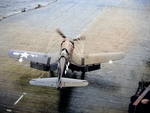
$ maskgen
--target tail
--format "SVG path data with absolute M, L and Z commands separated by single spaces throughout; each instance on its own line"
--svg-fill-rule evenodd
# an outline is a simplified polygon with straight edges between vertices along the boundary
M 30 81 L 30 84 L 33 85 L 46 86 L 50 87 L 54 87 L 58 88 L 58 78 L 56 77 L 54 78 L 44 78 L 34 79 Z M 61 83 L 59 87 L 61 88 L 64 87 L 72 87 L 87 86 L 88 84 L 89 83 L 85 80 L 74 79 L 66 78 L 61 78 Z

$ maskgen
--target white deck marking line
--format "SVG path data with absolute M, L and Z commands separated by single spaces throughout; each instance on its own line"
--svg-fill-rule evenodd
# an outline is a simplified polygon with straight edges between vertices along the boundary
M 38 78 L 39 79 L 44 76 L 44 73 Z
M 24 95 L 23 95 L 13 104 L 15 105 L 22 99 Z
M 91 24 L 90 22 L 87 27 L 83 30 L 81 31 L 83 32 L 96 20 L 99 15 L 101 15 L 108 6 L 107 4 L 102 10 L 93 20 L 92 22 L 91 20 Z M 77 37 L 81 35 L 82 33 L 77 36 Z
M 7 109 L 6 110 L 7 112 L 11 112 L 13 110 Z
M 87 27 L 83 30 L 84 31 L 85 31 Z
M 121 0 L 120 0 L 118 4 L 116 5 L 121 5 L 119 4 L 123 1 Z
M 21 100 L 26 93 L 22 93 L 24 94 L 20 96 L 20 98 L 13 104 L 15 105 Z
M 76 37 L 79 38 L 81 35 L 80 34 Z

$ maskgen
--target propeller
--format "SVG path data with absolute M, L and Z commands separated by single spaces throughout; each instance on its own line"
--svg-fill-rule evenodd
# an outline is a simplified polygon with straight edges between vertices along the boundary
M 75 44 L 77 45 L 75 46 L 79 49 L 75 49 L 77 53 L 78 53 L 82 54 L 84 49 L 84 40 L 87 39 L 83 36 L 78 36 L 78 38 L 74 39 L 69 39 L 72 44 L 74 45 L 74 41 L 79 42 Z M 67 38 L 62 32 L 59 28 L 55 30 L 57 31 L 56 32 L 60 35 L 61 35 L 61 37 L 65 39 L 66 38 Z
M 74 41 L 79 41 L 87 39 L 83 36 L 78 37 L 80 38 L 74 39 L 72 40 Z
M 56 32 L 60 35 L 63 37 L 61 38 L 67 38 L 62 32 L 59 28 L 55 30 L 57 31 Z M 77 39 L 73 39 L 70 41 L 80 41 L 85 40 L 85 37 L 83 36 L 78 37 Z
M 62 33 L 60 29 L 56 29 L 56 32 L 62 36 L 62 38 L 66 38 L 66 36 Z

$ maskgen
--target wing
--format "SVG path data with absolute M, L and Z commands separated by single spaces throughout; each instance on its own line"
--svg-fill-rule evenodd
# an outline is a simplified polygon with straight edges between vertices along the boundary
M 50 54 L 35 52 L 26 51 L 16 50 L 10 50 L 8 53 L 9 56 L 12 57 L 20 59 L 20 62 L 24 60 L 35 62 L 43 64 L 51 64 L 55 63 L 58 59 L 58 54 L 57 53 L 55 54 Z
M 111 61 L 109 60 L 113 61 L 118 60 L 122 60 L 125 56 L 126 55 L 122 52 L 116 52 L 112 53 L 105 53 L 93 54 L 83 55 L 79 55 L 75 54 L 74 56 L 74 53 L 72 57 L 72 61 L 74 64 L 83 65 L 89 65 L 103 63 Z

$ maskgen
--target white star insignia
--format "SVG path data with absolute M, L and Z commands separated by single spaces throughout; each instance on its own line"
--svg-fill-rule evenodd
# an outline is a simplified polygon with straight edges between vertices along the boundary
M 29 54 L 28 55 L 25 51 L 25 53 L 20 53 L 21 55 L 21 59 L 23 57 L 27 58 Z

